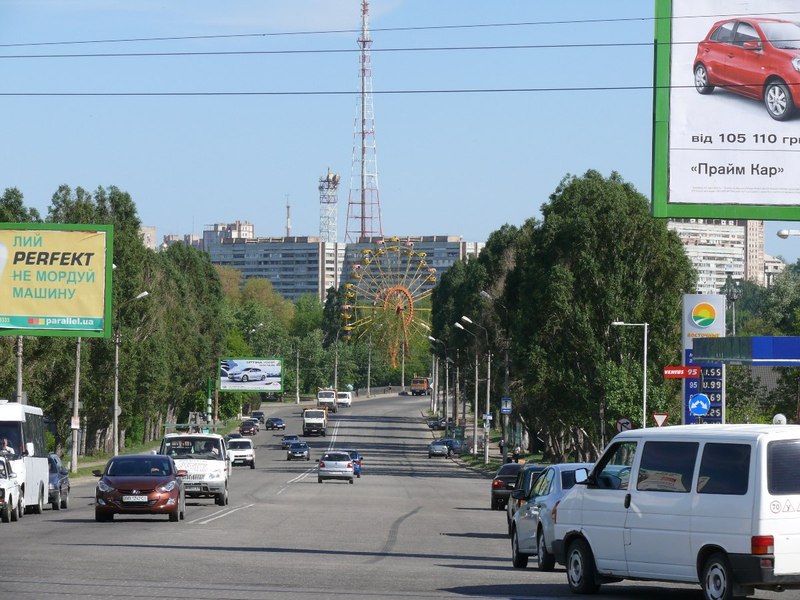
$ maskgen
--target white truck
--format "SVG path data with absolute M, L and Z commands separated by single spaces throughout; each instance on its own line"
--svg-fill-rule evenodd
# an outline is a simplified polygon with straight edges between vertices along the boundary
M 228 484 L 231 471 L 231 460 L 222 436 L 215 434 L 182 434 L 168 433 L 162 441 L 159 453 L 172 457 L 178 470 L 186 470 L 187 474 L 183 478 L 186 498 L 213 497 L 217 505 L 224 506 L 228 504 Z
M 317 394 L 317 406 L 320 408 L 324 408 L 330 412 L 335 413 L 337 409 L 337 398 L 336 391 L 332 389 L 320 389 Z
M 323 408 L 310 408 L 304 410 L 302 415 L 303 425 L 303 436 L 316 435 L 326 436 L 327 420 L 327 411 Z

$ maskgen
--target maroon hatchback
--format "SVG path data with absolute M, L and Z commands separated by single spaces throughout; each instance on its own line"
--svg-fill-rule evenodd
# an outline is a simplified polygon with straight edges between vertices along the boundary
M 186 471 L 177 469 L 173 459 L 165 455 L 149 454 L 140 455 L 123 455 L 112 458 L 107 464 L 103 472 L 97 470 L 93 473 L 100 478 L 96 489 L 95 512 L 95 521 L 111 521 L 115 514 L 167 514 L 170 521 L 177 522 L 185 517 L 185 495 L 182 477 L 186 475 Z

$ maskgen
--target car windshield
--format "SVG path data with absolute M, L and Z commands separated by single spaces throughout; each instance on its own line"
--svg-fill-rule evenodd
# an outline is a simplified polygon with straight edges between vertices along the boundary
M 229 449 L 252 449 L 252 444 L 247 440 L 232 440 L 229 444 Z
M 192 458 L 210 460 L 223 460 L 220 440 L 215 438 L 169 437 L 164 442 L 164 449 L 163 453 L 176 459 Z
M 120 458 L 112 460 L 108 465 L 106 475 L 113 477 L 116 476 L 151 476 L 158 477 L 172 474 L 172 470 L 169 461 L 163 458 L 153 457 L 148 457 L 144 458 Z
M 768 41 L 777 48 L 786 49 L 800 49 L 800 25 L 792 22 L 761 22 L 760 25 Z
M 323 460 L 327 461 L 338 462 L 349 462 L 351 457 L 347 454 L 341 453 L 328 453 L 323 456 Z
M 305 442 L 295 442 L 297 443 L 292 443 L 290 447 L 293 450 L 303 450 L 307 448 L 307 446 Z

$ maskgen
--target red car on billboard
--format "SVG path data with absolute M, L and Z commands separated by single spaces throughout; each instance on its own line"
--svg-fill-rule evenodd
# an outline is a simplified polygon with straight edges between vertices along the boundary
M 705 39 L 699 42 L 693 68 L 695 88 L 701 94 L 710 94 L 717 86 L 738 94 L 764 102 L 768 114 L 775 120 L 782 121 L 790 118 L 800 104 L 800 24 L 776 19 L 743 17 L 716 22 Z

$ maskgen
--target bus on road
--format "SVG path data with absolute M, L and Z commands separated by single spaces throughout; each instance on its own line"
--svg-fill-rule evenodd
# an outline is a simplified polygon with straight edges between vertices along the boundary
M 9 459 L 20 484 L 25 509 L 40 515 L 48 498 L 48 486 L 49 476 L 43 412 L 41 408 L 0 399 L 0 446 L 6 445 L 2 451 Z

